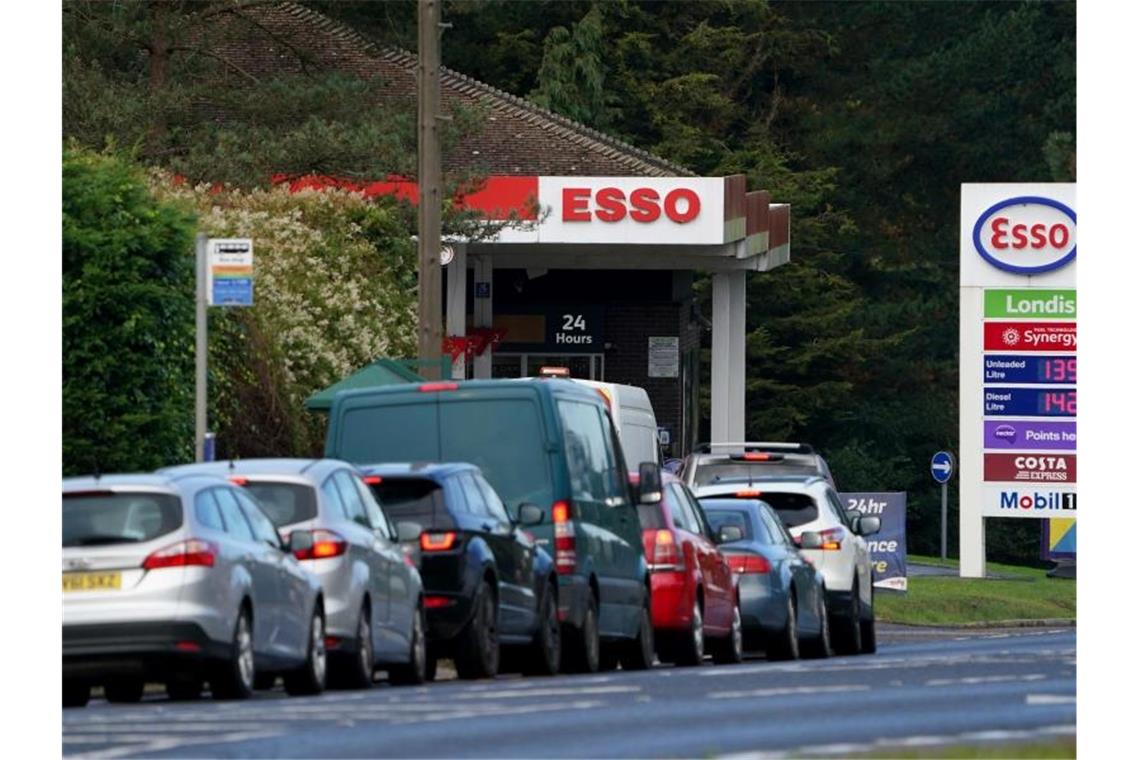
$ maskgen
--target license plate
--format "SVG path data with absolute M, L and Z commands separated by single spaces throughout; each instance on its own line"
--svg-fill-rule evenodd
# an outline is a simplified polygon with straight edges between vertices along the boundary
M 121 572 L 108 572 L 106 573 L 68 573 L 63 575 L 62 586 L 64 592 L 120 589 L 121 585 Z

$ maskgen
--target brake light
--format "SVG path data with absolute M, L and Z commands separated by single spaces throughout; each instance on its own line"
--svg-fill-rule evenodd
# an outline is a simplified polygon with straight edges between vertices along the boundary
M 436 392 L 457 390 L 459 387 L 458 383 L 452 382 L 432 382 L 419 385 L 418 390 L 421 392 Z
M 771 568 L 769 561 L 765 557 L 758 555 L 729 554 L 727 558 L 732 571 L 741 574 L 764 574 L 770 572 Z
M 148 570 L 169 567 L 201 566 L 212 567 L 219 549 L 213 542 L 197 539 L 189 539 L 156 551 L 145 558 L 142 564 L 143 569 Z
M 309 548 L 295 551 L 294 556 L 299 560 L 307 560 L 329 558 L 344 554 L 347 550 L 347 543 L 343 537 L 330 530 L 319 529 L 312 531 L 313 545 Z
M 558 501 L 553 504 L 551 514 L 554 525 L 555 545 L 555 562 L 557 574 L 573 574 L 576 570 L 576 542 L 574 525 L 571 519 L 571 504 L 566 501 Z
M 738 457 L 734 456 L 733 459 L 741 459 L 745 461 L 768 461 L 772 458 L 769 454 L 759 453 L 753 453 L 746 453 Z
M 840 550 L 842 541 L 845 536 L 844 528 L 839 527 L 821 531 L 820 535 L 823 541 L 820 549 L 830 551 L 836 551 Z
M 450 597 L 438 596 L 425 596 L 423 600 L 424 609 L 434 609 L 451 606 L 455 604 L 456 600 Z
M 437 532 L 433 533 L 425 532 L 421 534 L 420 539 L 421 549 L 424 551 L 446 551 L 452 549 L 457 540 L 457 532 L 448 532 Z
M 655 533 L 653 552 L 653 570 L 658 571 L 683 571 L 685 567 L 684 560 L 674 533 L 668 529 L 659 529 Z
M 745 489 L 747 490 L 742 490 L 735 493 L 735 498 L 754 498 L 762 496 L 762 492 L 757 489 Z
M 239 476 L 234 476 L 229 478 L 229 481 L 234 484 L 240 486 L 245 486 L 249 483 L 248 478 Z
M 365 476 L 362 478 L 363 482 L 367 485 L 378 485 L 382 483 L 382 477 L 375 475 L 371 475 L 369 476 Z

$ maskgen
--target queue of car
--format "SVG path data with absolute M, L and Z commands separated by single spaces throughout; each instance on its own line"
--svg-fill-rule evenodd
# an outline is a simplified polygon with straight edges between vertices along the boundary
M 324 459 L 257 459 L 180 465 L 151 474 L 69 478 L 63 484 L 63 670 L 65 706 L 82 706 L 97 686 L 111 702 L 136 702 L 148 683 L 162 683 L 171 699 L 198 699 L 207 687 L 214 698 L 245 698 L 282 680 L 288 694 L 316 694 L 326 687 L 369 688 L 379 670 L 396 686 L 432 680 L 441 657 L 452 661 L 459 678 L 487 678 L 509 669 L 532 675 L 648 669 L 657 661 L 686 665 L 740 662 L 746 650 L 763 650 L 772 659 L 830 655 L 833 641 L 842 653 L 873 652 L 875 643 L 870 564 L 863 536 L 878 530 L 877 519 L 842 512 L 823 459 L 802 444 L 717 444 L 689 456 L 678 478 L 665 472 L 646 432 L 656 429 L 648 401 L 622 387 L 562 380 L 431 382 L 340 393 L 331 408 Z M 627 449 L 645 461 L 626 462 Z

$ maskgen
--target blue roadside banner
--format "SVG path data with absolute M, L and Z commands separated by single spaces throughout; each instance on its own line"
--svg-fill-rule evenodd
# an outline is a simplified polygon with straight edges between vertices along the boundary
M 907 588 L 906 559 L 906 516 L 907 492 L 860 492 L 839 494 L 843 506 L 847 511 L 856 510 L 867 516 L 878 516 L 882 522 L 880 532 L 864 538 L 871 551 L 874 585 L 882 588 L 905 592 Z

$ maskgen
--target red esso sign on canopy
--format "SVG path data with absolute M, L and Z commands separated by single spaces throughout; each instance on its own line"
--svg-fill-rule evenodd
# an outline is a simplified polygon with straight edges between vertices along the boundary
M 1069 207 L 1051 198 L 1023 196 L 1002 201 L 983 211 L 975 223 L 973 236 L 975 248 L 982 258 L 997 268 L 1018 274 L 1039 274 L 1063 267 L 1076 257 L 1076 215 Z
M 635 188 L 627 193 L 619 187 L 603 187 L 595 190 L 589 187 L 563 187 L 562 192 L 562 222 L 619 222 L 627 218 L 635 222 L 650 224 L 664 218 L 678 224 L 684 224 L 698 218 L 701 208 L 700 196 L 693 190 L 688 188 L 675 188 L 662 195 L 655 189 L 647 187 Z

